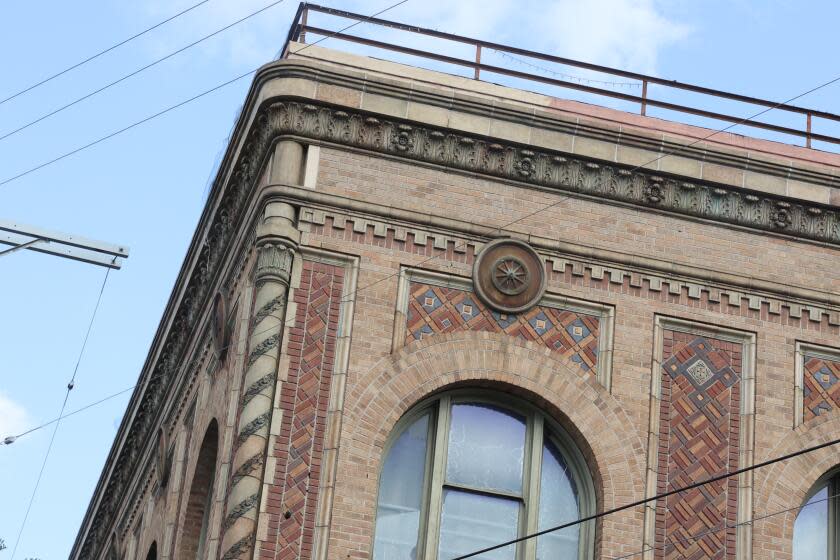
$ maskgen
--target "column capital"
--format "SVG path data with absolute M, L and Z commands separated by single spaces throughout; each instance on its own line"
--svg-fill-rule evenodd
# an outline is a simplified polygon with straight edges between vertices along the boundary
M 256 282 L 260 283 L 271 280 L 276 281 L 288 286 L 290 281 L 292 266 L 297 245 L 283 238 L 271 238 L 262 239 L 257 248 L 258 253 L 256 277 Z

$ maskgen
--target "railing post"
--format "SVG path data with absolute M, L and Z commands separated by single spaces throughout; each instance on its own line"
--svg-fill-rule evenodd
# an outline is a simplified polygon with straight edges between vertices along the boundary
M 806 147 L 811 148 L 811 142 L 812 120 L 812 115 L 810 112 L 806 114 L 807 119 L 806 132 Z
M 646 113 L 646 106 L 647 90 L 648 84 L 647 80 L 642 80 L 642 98 L 640 114 L 644 116 Z
M 481 45 L 477 43 L 476 48 L 476 55 L 475 59 L 476 65 L 474 73 L 474 79 L 479 81 L 480 77 L 480 69 L 479 65 L 481 64 Z
M 302 12 L 300 24 L 301 24 L 301 31 L 299 37 L 299 42 L 305 44 L 306 40 L 305 37 L 306 31 L 305 33 L 305 28 L 307 24 L 309 8 L 305 6 Z

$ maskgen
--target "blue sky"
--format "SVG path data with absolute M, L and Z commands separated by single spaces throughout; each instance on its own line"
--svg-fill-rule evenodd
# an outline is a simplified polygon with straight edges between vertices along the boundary
M 91 149 L 0 187 L 0 217 L 127 245 L 132 253 L 122 270 L 112 272 L 67 408 L 71 410 L 135 384 L 201 210 L 210 180 L 249 84 L 247 78 Z M 462 1 L 411 0 L 383 17 L 776 100 L 786 99 L 840 74 L 836 60 L 836 22 L 840 20 L 840 4 L 831 1 L 657 0 Z M 0 438 L 52 419 L 59 410 L 105 270 L 98 267 L 24 251 L 0 259 Z M 273 58 L 281 46 L 297 3 L 289 0 L 257 17 L 61 113 L 0 142 L 0 181 L 229 79 Z M 86 0 L 79 2 L 6 2 L 0 25 L 0 99 L 190 5 L 194 0 L 125 2 Z M 68 554 L 128 400 L 127 394 L 63 421 L 16 556 L 63 559 Z M 0 107 L 0 135 L 267 4 L 270 0 L 211 0 L 191 13 L 93 62 Z M 0 535 L 9 547 L 0 557 L 9 559 L 51 432 L 45 428 L 0 449 Z M 801 104 L 840 113 L 840 84 L 797 101 Z M 372 14 L 391 1 L 324 0 L 325 4 Z M 750 110 L 724 107 L 747 116 Z

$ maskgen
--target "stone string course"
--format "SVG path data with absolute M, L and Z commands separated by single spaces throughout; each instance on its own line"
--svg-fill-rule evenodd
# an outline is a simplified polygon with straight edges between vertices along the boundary
M 840 310 L 760 293 L 734 289 L 622 267 L 595 263 L 572 257 L 543 253 L 552 276 L 568 276 L 606 282 L 670 296 L 685 297 L 689 300 L 754 311 L 773 320 L 792 319 L 823 323 L 840 328 Z M 395 225 L 370 217 L 364 217 L 306 207 L 301 213 L 300 222 L 311 224 L 327 235 L 348 235 L 357 242 L 369 239 L 372 244 L 377 240 L 389 240 L 393 247 L 416 253 L 424 251 L 430 255 L 443 251 L 451 254 L 458 260 L 471 264 L 475 255 L 482 249 L 484 243 L 416 227 Z

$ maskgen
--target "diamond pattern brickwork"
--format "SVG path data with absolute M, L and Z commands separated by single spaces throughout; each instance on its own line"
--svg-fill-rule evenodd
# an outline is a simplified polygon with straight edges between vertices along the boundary
M 578 366 L 585 371 L 594 371 L 597 365 L 599 342 L 599 317 L 569 310 L 543 306 L 538 306 L 522 314 L 505 314 L 490 310 L 470 291 L 411 282 L 407 317 L 407 338 L 406 343 L 436 334 L 464 330 L 498 332 L 544 344 Z
M 803 395 L 804 399 L 804 422 L 824 414 L 840 406 L 840 361 L 831 360 L 823 357 L 811 356 L 806 354 L 804 358 L 804 366 L 803 370 L 804 376 Z
M 268 557 L 280 560 L 311 558 L 314 540 L 314 531 L 324 434 L 334 357 L 344 270 L 339 267 L 304 260 L 300 287 L 294 294 L 297 310 L 294 324 L 287 332 L 288 342 L 287 351 L 290 363 L 287 379 L 282 382 L 280 401 L 282 416 L 281 428 L 272 453 L 277 463 L 267 502 L 268 524 L 268 540 L 263 543 L 260 557 Z
M 741 344 L 667 330 L 664 334 L 661 377 L 662 397 L 660 408 L 659 458 L 658 463 L 658 494 L 738 468 L 740 405 L 740 387 L 742 356 Z M 657 501 L 655 558 L 716 559 L 735 559 L 735 548 L 737 504 L 737 476 Z

